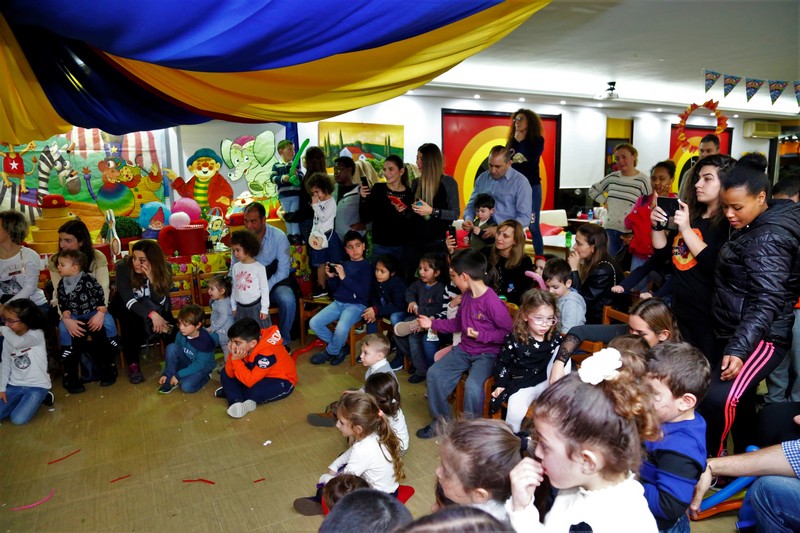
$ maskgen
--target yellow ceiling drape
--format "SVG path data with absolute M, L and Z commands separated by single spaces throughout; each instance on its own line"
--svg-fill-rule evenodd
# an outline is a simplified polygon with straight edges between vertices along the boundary
M 0 13 L 0 88 L 0 141 L 18 145 L 34 140 L 46 139 L 55 134 L 68 132 L 72 127 L 61 118 L 52 106 L 37 80 L 25 56 L 4 17 Z
M 319 120 L 396 97 L 435 78 L 460 62 L 500 40 L 551 0 L 509 0 L 482 12 L 435 31 L 378 48 L 333 56 L 300 65 L 264 71 L 235 73 L 202 73 L 169 68 L 108 55 L 121 69 L 159 91 L 167 97 L 195 109 L 218 115 L 226 115 L 250 121 L 290 121 L 305 122 Z

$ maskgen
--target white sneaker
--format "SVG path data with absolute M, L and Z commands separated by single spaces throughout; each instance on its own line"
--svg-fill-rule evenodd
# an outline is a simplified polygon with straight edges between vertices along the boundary
M 244 402 L 237 402 L 229 406 L 227 412 L 231 417 L 236 418 L 241 418 L 250 412 L 256 409 L 257 404 L 252 400 L 247 400 Z

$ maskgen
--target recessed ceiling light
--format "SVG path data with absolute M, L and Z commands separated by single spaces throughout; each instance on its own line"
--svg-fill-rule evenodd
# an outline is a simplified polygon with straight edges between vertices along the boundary
M 660 113 L 661 111 L 662 113 L 662 108 L 657 108 L 656 111 Z
M 738 114 L 734 114 L 733 117 L 734 118 L 739 118 L 739 115 Z
M 523 97 L 519 97 L 518 100 L 520 102 L 525 102 L 525 98 Z
M 410 90 L 405 94 L 410 95 L 415 95 L 414 90 Z
M 715 114 L 716 113 L 713 112 L 709 113 L 709 116 L 715 116 Z
M 560 105 L 565 105 L 566 103 L 566 101 L 565 100 L 561 100 L 560 103 Z
M 480 94 L 474 94 L 473 98 L 475 99 L 479 99 L 481 98 Z
M 598 108 L 602 108 L 603 106 L 603 104 L 602 103 L 598 103 L 597 106 Z

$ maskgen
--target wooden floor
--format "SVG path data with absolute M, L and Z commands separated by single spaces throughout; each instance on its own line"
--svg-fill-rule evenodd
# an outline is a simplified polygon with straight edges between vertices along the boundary
M 319 476 L 346 445 L 338 430 L 308 426 L 305 414 L 321 410 L 345 389 L 363 385 L 364 367 L 348 368 L 347 362 L 338 367 L 310 365 L 307 353 L 298 360 L 299 386 L 290 397 L 273 404 L 262 405 L 243 419 L 231 419 L 226 413 L 226 402 L 212 395 L 219 383 L 213 380 L 197 394 L 185 394 L 178 389 L 167 396 L 156 394 L 159 362 L 144 362 L 145 383 L 133 386 L 123 376 L 113 387 L 101 388 L 93 382 L 82 395 L 69 395 L 55 382 L 56 404 L 51 409 L 43 406 L 28 426 L 13 426 L 7 419 L 0 428 L 0 530 L 5 532 L 140 531 L 317 531 L 322 517 L 300 517 L 292 508 L 293 499 L 312 494 Z M 400 372 L 404 411 L 412 435 L 410 448 L 405 457 L 406 482 L 417 490 L 407 505 L 415 517 L 427 515 L 433 502 L 433 487 L 438 457 L 436 440 L 420 440 L 412 434 L 429 421 L 424 395 L 425 384 L 408 385 L 405 372 Z M 733 532 L 735 519 L 729 516 L 692 524 L 693 532 Z M 52 497 L 36 507 L 14 510 L 46 499 L 52 492 Z M 188 482 L 201 478 L 215 483 Z

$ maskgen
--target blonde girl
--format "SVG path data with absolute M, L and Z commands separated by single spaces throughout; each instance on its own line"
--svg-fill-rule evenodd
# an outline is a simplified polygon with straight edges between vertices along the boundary
M 492 413 L 498 411 L 506 400 L 508 401 L 506 420 L 515 432 L 520 430 L 521 423 L 530 405 L 544 390 L 548 385 L 548 373 L 559 347 L 561 338 L 558 334 L 558 312 L 555 298 L 551 293 L 536 289 L 532 289 L 525 294 L 514 322 L 512 332 L 506 336 L 495 364 L 495 388 L 492 393 L 491 408 Z
M 642 441 L 660 439 L 659 425 L 646 383 L 629 372 L 620 372 L 622 365 L 619 351 L 608 349 L 585 360 L 579 371 L 568 375 L 546 390 L 534 405 L 534 425 L 537 444 L 534 456 L 539 460 L 523 459 L 510 473 L 512 496 L 506 504 L 514 529 L 519 532 L 566 532 L 575 524 L 584 525 L 583 529 L 597 532 L 634 531 L 645 533 L 657 531 L 656 522 L 648 507 L 642 486 L 634 477 L 642 461 Z M 559 493 L 541 524 L 538 511 L 533 504 L 534 491 L 543 482 L 544 475 Z

